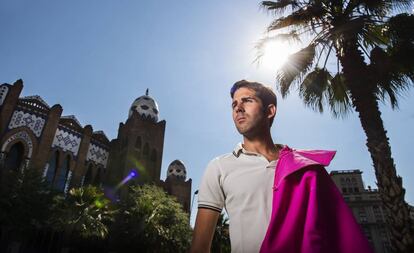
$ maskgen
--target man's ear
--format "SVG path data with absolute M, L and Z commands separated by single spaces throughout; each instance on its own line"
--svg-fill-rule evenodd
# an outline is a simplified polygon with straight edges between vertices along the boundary
M 276 110 L 277 112 L 276 106 L 274 104 L 270 104 L 269 106 L 268 104 L 267 113 L 267 118 L 269 118 L 269 119 L 274 117 L 276 114 Z

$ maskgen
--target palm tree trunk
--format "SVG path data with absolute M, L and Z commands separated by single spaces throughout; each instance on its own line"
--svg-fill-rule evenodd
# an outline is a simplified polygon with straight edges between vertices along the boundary
M 414 252 L 414 223 L 410 219 L 408 206 L 404 199 L 405 191 L 402 185 L 402 178 L 397 175 L 386 131 L 384 127 L 374 90 L 376 85 L 370 78 L 367 66 L 361 53 L 355 43 L 351 41 L 344 45 L 344 53 L 338 56 L 342 66 L 347 85 L 350 91 L 353 105 L 358 114 L 363 129 L 367 137 L 367 146 L 373 162 L 379 191 L 381 197 L 386 211 L 386 217 L 391 233 L 391 243 L 394 252 L 410 253 Z

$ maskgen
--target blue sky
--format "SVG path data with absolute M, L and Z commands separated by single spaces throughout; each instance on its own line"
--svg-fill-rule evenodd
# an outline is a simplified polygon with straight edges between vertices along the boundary
M 24 80 L 23 95 L 39 95 L 51 105 L 58 103 L 62 105 L 64 115 L 74 114 L 83 125 L 91 124 L 95 130 L 103 130 L 110 139 L 116 138 L 119 122 L 126 121 L 131 103 L 149 88 L 150 94 L 157 100 L 160 110 L 160 118 L 167 121 L 161 178 L 165 179 L 167 165 L 175 159 L 181 159 L 187 167 L 188 175 L 193 181 L 193 191 L 197 189 L 205 166 L 214 157 L 231 151 L 237 142 L 242 141 L 231 120 L 229 89 L 234 82 L 243 79 L 256 80 L 275 87 L 274 69 L 253 63 L 256 53 L 254 46 L 262 36 L 272 17 L 259 8 L 259 1 L 230 0 L 226 1 L 172 1 L 92 0 L 88 1 L 16 0 L 0 0 L 0 83 L 11 83 L 20 78 Z M 365 138 L 356 113 L 351 114 L 345 119 L 334 120 L 329 113 L 321 114 L 306 109 L 294 91 L 283 101 L 279 95 L 278 111 L 272 132 L 276 142 L 299 148 L 333 149 L 339 152 L 328 170 L 361 169 L 365 184 L 376 188 L 372 163 L 365 144 Z M 414 118 L 413 91 L 409 91 L 402 97 L 399 110 L 393 111 L 386 106 L 381 106 L 384 123 L 388 133 L 398 173 L 403 177 L 407 201 L 414 205 L 414 175 L 411 164 Z

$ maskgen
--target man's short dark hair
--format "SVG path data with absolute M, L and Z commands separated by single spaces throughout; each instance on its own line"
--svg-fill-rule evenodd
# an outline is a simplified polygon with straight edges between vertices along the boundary
M 233 99 L 234 95 L 234 94 L 238 89 L 243 88 L 247 88 L 255 91 L 255 95 L 262 101 L 264 111 L 267 111 L 268 106 L 272 104 L 276 107 L 277 105 L 277 99 L 275 94 L 271 88 L 257 82 L 252 82 L 245 80 L 240 80 L 233 85 L 230 91 L 231 98 Z M 272 125 L 274 118 L 274 117 L 270 119 L 270 126 Z

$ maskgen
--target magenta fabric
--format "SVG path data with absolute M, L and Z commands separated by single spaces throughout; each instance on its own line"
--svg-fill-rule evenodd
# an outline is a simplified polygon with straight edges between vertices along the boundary
M 262 253 L 370 253 L 374 252 L 354 217 L 352 212 L 345 203 L 341 194 L 324 168 L 328 165 L 335 155 L 335 151 L 312 150 L 293 150 L 286 146 L 281 150 L 275 174 L 272 211 L 270 223 L 260 251 Z

